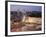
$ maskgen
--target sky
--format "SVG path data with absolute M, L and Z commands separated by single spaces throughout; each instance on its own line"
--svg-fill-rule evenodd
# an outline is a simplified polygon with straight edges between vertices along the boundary
M 42 11 L 42 7 L 41 6 L 37 6 L 25 5 L 10 5 L 10 11 L 19 11 L 17 10 L 24 11 Z

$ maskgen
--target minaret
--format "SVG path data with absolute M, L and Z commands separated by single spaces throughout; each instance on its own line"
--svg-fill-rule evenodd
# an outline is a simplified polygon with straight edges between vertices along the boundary
M 26 18 L 26 11 L 24 10 L 21 12 L 23 13 L 23 17 L 22 22 L 25 22 Z

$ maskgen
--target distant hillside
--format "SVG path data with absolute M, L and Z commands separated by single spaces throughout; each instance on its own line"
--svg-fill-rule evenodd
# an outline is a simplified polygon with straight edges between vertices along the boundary
M 33 11 L 31 12 L 26 12 L 27 16 L 34 17 L 41 17 L 42 15 L 41 16 L 42 13 L 37 11 Z

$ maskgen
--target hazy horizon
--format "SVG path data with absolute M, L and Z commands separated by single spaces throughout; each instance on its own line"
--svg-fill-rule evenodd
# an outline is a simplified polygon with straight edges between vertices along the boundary
M 10 11 L 18 11 L 19 10 L 23 12 L 24 11 L 38 11 L 42 12 L 42 7 L 41 6 L 37 6 L 25 5 L 10 5 Z

